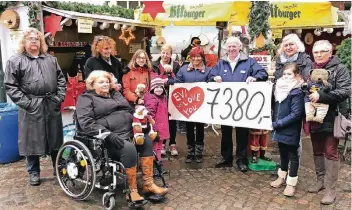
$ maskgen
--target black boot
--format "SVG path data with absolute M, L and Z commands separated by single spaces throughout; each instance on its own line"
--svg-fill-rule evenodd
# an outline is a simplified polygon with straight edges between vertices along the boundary
M 258 151 L 253 151 L 252 149 L 252 161 L 250 162 L 255 163 L 259 162 L 258 161 L 257 156 Z
M 260 150 L 260 159 L 262 159 L 266 161 L 272 161 L 272 158 L 265 156 L 265 150 Z
M 204 145 L 195 145 L 195 158 L 197 163 L 202 163 L 203 161 L 203 155 Z
M 187 145 L 187 155 L 185 159 L 186 164 L 187 163 L 191 163 L 193 159 L 194 161 L 195 157 L 195 149 L 194 145 Z

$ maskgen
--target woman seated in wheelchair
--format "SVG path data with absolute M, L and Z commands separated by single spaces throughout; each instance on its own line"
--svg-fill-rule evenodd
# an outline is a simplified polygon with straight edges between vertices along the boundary
M 111 75 L 104 71 L 95 70 L 90 74 L 86 81 L 87 91 L 80 96 L 77 103 L 76 108 L 78 124 L 82 132 L 89 134 L 101 130 L 101 132 L 111 132 L 105 139 L 105 146 L 111 159 L 122 162 L 125 167 L 130 191 L 131 202 L 144 202 L 144 198 L 140 196 L 137 190 L 136 171 L 137 173 L 137 149 L 139 152 L 140 160 L 143 177 L 143 192 L 150 195 L 163 196 L 167 194 L 168 190 L 167 188 L 158 187 L 153 180 L 153 149 L 151 140 L 146 139 L 143 145 L 134 145 L 130 140 L 133 136 L 133 132 L 132 123 L 133 117 L 131 113 L 132 108 L 120 92 L 114 91 L 114 84 Z

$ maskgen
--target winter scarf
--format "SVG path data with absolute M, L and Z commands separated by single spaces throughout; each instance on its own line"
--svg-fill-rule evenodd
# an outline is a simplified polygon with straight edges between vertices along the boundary
M 277 80 L 274 93 L 275 99 L 275 101 L 277 101 L 280 103 L 286 99 L 292 89 L 300 87 L 301 85 L 304 81 L 302 80 L 297 81 L 296 79 L 292 79 L 286 80 L 282 78 L 281 78 Z
M 283 52 L 280 56 L 280 60 L 282 64 L 290 63 L 295 62 L 298 58 L 298 54 L 299 54 L 298 52 L 292 56 L 287 58 L 285 54 Z
M 327 61 L 323 63 L 317 64 L 319 63 L 314 62 L 314 68 L 317 68 L 315 69 L 319 68 L 323 68 L 331 61 L 333 57 L 331 57 L 333 56 L 329 57 L 328 61 Z

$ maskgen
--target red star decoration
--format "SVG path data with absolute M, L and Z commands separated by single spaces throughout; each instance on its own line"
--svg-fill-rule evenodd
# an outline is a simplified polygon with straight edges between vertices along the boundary
M 50 32 L 54 38 L 57 31 L 62 31 L 62 26 L 60 24 L 62 18 L 61 16 L 57 16 L 53 14 L 52 13 L 49 17 L 45 17 L 44 20 L 45 24 L 45 28 L 44 31 L 46 32 Z
M 149 13 L 151 16 L 153 20 L 154 20 L 158 13 L 165 13 L 165 10 L 163 6 L 162 7 L 163 1 L 144 1 L 143 4 L 144 4 L 144 8 L 142 13 Z

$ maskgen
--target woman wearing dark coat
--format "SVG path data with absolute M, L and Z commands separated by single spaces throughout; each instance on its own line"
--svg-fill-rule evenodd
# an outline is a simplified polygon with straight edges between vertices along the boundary
M 338 179 L 339 163 L 338 149 L 339 139 L 334 138 L 333 132 L 334 122 L 338 107 L 346 102 L 346 99 L 351 95 L 351 83 L 349 71 L 346 66 L 341 63 L 338 57 L 332 55 L 332 46 L 330 42 L 326 40 L 316 41 L 313 47 L 314 64 L 314 68 L 323 68 L 329 71 L 330 73 L 328 81 L 332 86 L 332 90 L 329 92 L 320 91 L 312 93 L 309 96 L 310 101 L 320 103 L 329 104 L 328 112 L 322 124 L 316 124 L 310 128 L 311 132 L 311 137 L 317 181 L 314 185 L 309 188 L 309 192 L 316 193 L 323 189 L 325 187 L 326 189 L 325 194 L 321 201 L 322 204 L 330 204 L 334 203 L 336 197 L 335 186 Z M 340 109 L 341 114 L 344 114 L 342 109 Z
M 115 88 L 118 92 L 121 88 L 122 80 L 123 71 L 122 73 L 122 68 L 121 64 L 118 59 L 113 56 L 117 56 L 116 47 L 116 42 L 109 37 L 105 36 L 97 36 L 94 40 L 92 46 L 92 56 L 86 61 L 84 70 L 85 80 L 93 70 L 103 70 L 112 74 L 116 80 L 116 86 Z
M 84 132 L 89 134 L 94 135 L 101 130 L 101 132 L 111 132 L 105 139 L 105 148 L 107 148 L 109 156 L 114 160 L 122 162 L 125 166 L 129 187 L 131 191 L 131 196 L 132 202 L 146 203 L 143 197 L 138 194 L 136 178 L 137 168 L 137 149 L 141 160 L 141 164 L 143 176 L 143 191 L 147 193 L 151 193 L 156 195 L 163 196 L 169 191 L 165 188 L 161 188 L 154 184 L 153 177 L 153 152 L 152 143 L 147 134 L 143 145 L 137 147 L 130 141 L 133 136 L 132 123 L 133 119 L 131 107 L 127 101 L 120 92 L 114 90 L 114 83 L 111 74 L 103 71 L 93 71 L 86 81 L 87 91 L 80 96 L 77 103 L 77 116 L 79 128 Z

